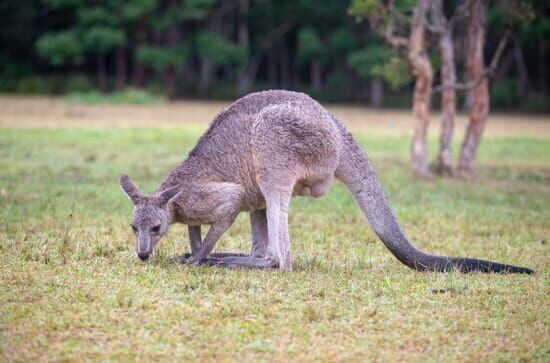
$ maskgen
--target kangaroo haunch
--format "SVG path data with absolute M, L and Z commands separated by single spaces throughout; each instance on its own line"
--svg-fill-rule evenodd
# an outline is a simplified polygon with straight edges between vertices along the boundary
M 386 246 L 402 263 L 416 270 L 445 271 L 455 270 L 462 271 L 533 273 L 531 269 L 470 258 L 437 256 L 423 252 L 411 244 L 401 229 L 388 203 L 367 156 L 341 122 L 308 95 L 289 91 L 267 91 L 251 94 L 238 100 L 219 113 L 185 160 L 171 172 L 157 190 L 149 196 L 144 195 L 127 175 L 120 178 L 121 187 L 134 205 L 132 225 L 137 237 L 136 252 L 139 259 L 146 260 L 153 254 L 157 243 L 172 223 L 188 224 L 191 247 L 190 259 L 196 264 L 204 263 L 230 267 L 270 268 L 291 269 L 290 243 L 288 231 L 288 210 L 291 197 L 295 195 L 319 197 L 326 193 L 334 178 L 338 178 L 349 188 L 372 228 Z M 245 211 L 251 213 L 252 247 L 250 255 L 231 253 L 210 254 L 216 242 L 231 225 L 239 213 Z M 200 225 L 211 225 L 205 238 L 201 241 Z

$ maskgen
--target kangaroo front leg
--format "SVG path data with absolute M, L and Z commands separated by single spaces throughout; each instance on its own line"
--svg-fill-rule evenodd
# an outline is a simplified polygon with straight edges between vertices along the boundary
M 179 263 L 183 263 L 187 262 L 190 258 L 198 252 L 202 243 L 201 230 L 200 225 L 188 225 L 188 232 L 190 243 L 191 253 L 185 253 L 176 257 L 176 261 Z
M 218 266 L 230 268 L 247 268 L 266 269 L 277 268 L 287 270 L 291 268 L 290 250 L 288 232 L 288 204 L 289 206 L 292 191 L 272 191 L 268 189 L 264 194 L 266 200 L 267 212 L 251 214 L 251 220 L 253 231 L 253 237 L 255 245 L 261 247 L 261 234 L 267 232 L 267 245 L 265 257 L 261 258 L 253 256 L 221 258 L 218 262 L 208 261 L 208 263 Z M 267 231 L 262 226 L 263 222 L 267 227 Z
M 200 249 L 201 245 L 202 245 L 201 228 L 200 226 L 188 226 L 191 250 L 191 253 L 185 253 L 176 257 L 176 261 L 179 263 L 184 263 L 188 262 L 191 257 L 196 255 Z M 210 264 L 215 265 L 220 258 L 234 257 L 244 257 L 248 256 L 247 254 L 235 252 L 220 252 L 218 253 L 211 253 L 206 264 Z
M 188 261 L 191 257 L 196 255 L 200 249 L 202 244 L 201 229 L 200 225 L 193 226 L 189 225 L 188 228 L 188 232 L 190 241 L 191 253 L 185 253 L 177 257 L 177 261 L 180 263 L 184 263 Z M 209 256 L 213 258 L 235 257 L 248 256 L 245 254 L 228 252 L 230 253 L 225 253 L 214 253 Z
M 250 211 L 250 217 L 252 237 L 253 244 L 251 250 L 251 255 L 243 255 L 218 253 L 210 254 L 208 259 L 204 261 L 205 264 L 229 268 L 242 268 L 265 269 L 278 268 L 278 260 L 265 258 L 268 242 L 268 238 L 266 209 Z
M 202 244 L 201 230 L 201 226 L 188 226 L 191 246 L 191 254 L 186 257 L 188 258 L 197 254 Z M 217 253 L 213 253 L 209 255 L 214 258 L 232 257 L 236 257 L 247 256 L 247 255 L 243 253 L 233 252 L 221 252 Z
M 188 228 L 188 232 L 190 240 L 191 254 L 194 255 L 198 252 L 201 246 L 202 242 L 201 231 L 201 227 L 200 225 L 194 226 L 189 225 Z
M 194 264 L 199 264 L 205 260 L 212 250 L 214 246 L 223 233 L 230 227 L 234 220 L 236 216 L 232 216 L 231 218 L 224 219 L 219 221 L 212 224 L 202 244 L 196 254 L 193 255 L 192 258 Z

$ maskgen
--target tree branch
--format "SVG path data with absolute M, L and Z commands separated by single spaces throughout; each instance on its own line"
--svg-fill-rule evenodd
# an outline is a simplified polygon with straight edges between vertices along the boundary
M 291 29 L 295 25 L 296 19 L 292 18 L 281 24 L 276 28 L 275 28 L 263 39 L 258 42 L 262 51 L 266 51 L 270 49 L 273 45 L 275 39 L 281 37 Z
M 458 83 L 447 85 L 442 84 L 432 88 L 432 93 L 437 93 L 441 92 L 445 90 L 452 89 L 463 91 L 469 90 L 476 87 L 488 78 L 493 77 L 496 71 L 501 57 L 511 36 L 511 31 L 507 30 L 501 39 L 498 45 L 489 67 L 487 67 L 481 76 L 477 79 L 462 83 Z
M 393 28 L 394 26 L 393 19 L 390 19 L 386 27 L 384 34 L 384 36 L 388 42 L 392 45 L 396 47 L 406 47 L 408 44 L 408 39 L 404 37 L 395 35 L 393 33 Z
M 466 0 L 458 6 L 453 14 L 450 18 L 448 23 L 452 26 L 458 21 L 467 16 L 468 16 L 470 7 L 472 2 L 472 0 Z
M 442 0 L 437 1 L 433 1 L 430 8 L 429 14 L 426 19 L 426 25 L 428 30 L 433 33 L 439 35 L 443 34 L 446 30 L 451 28 L 448 23 L 443 12 L 442 4 Z
M 387 11 L 391 17 L 398 20 L 399 21 L 404 24 L 408 24 L 410 22 L 410 18 L 406 15 L 396 9 L 392 0 L 388 5 Z

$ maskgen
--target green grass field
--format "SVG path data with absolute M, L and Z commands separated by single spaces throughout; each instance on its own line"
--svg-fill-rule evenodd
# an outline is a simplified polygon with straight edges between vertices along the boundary
M 434 253 L 471 256 L 531 267 L 537 271 L 536 275 L 448 274 L 414 272 L 401 264 L 383 246 L 368 227 L 346 188 L 336 183 L 327 196 L 319 200 L 300 198 L 292 200 L 289 220 L 294 266 L 293 272 L 234 270 L 176 265 L 171 258 L 188 250 L 186 226 L 174 225 L 162 241 L 156 258 L 150 263 L 139 262 L 134 256 L 134 238 L 129 226 L 131 206 L 118 187 L 118 176 L 127 172 L 147 193 L 153 190 L 190 149 L 207 125 L 191 122 L 154 127 L 153 123 L 136 127 L 84 124 L 40 127 L 40 112 L 35 112 L 36 124 L 24 128 L 13 124 L 0 129 L 0 361 L 161 361 L 451 361 L 550 361 L 550 252 L 550 133 L 529 132 L 529 122 L 517 127 L 525 133 L 488 133 L 480 149 L 478 178 L 468 183 L 450 179 L 416 180 L 408 169 L 409 131 L 396 130 L 385 132 L 354 124 L 350 127 L 370 156 L 402 227 L 418 247 Z M 248 250 L 250 246 L 248 216 L 242 215 L 217 245 L 216 251 Z M 434 134 L 429 147 L 434 154 L 438 142 Z

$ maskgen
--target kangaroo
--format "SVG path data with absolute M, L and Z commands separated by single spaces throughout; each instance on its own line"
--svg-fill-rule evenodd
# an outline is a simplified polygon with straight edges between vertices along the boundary
M 292 196 L 320 197 L 325 194 L 336 177 L 350 190 L 368 222 L 380 239 L 396 258 L 410 268 L 421 271 L 436 271 L 534 273 L 532 269 L 470 258 L 438 256 L 421 251 L 410 242 L 401 229 L 390 207 L 367 156 L 344 125 L 316 101 L 306 94 L 280 90 L 272 90 L 250 94 L 238 100 L 219 113 L 184 161 L 172 170 L 156 191 L 147 197 L 125 174 L 120 180 L 121 187 L 134 205 L 132 225 L 137 237 L 136 255 L 144 261 L 154 254 L 155 246 L 173 222 L 189 225 L 191 253 L 182 257 L 196 264 L 207 264 L 233 268 L 242 267 L 264 269 L 277 268 L 283 270 L 292 269 L 288 226 L 288 210 Z M 232 224 L 239 213 L 249 211 L 252 234 L 252 246 L 250 254 L 224 253 L 209 255 L 218 239 Z M 200 225 L 210 225 L 205 238 L 201 238 Z

